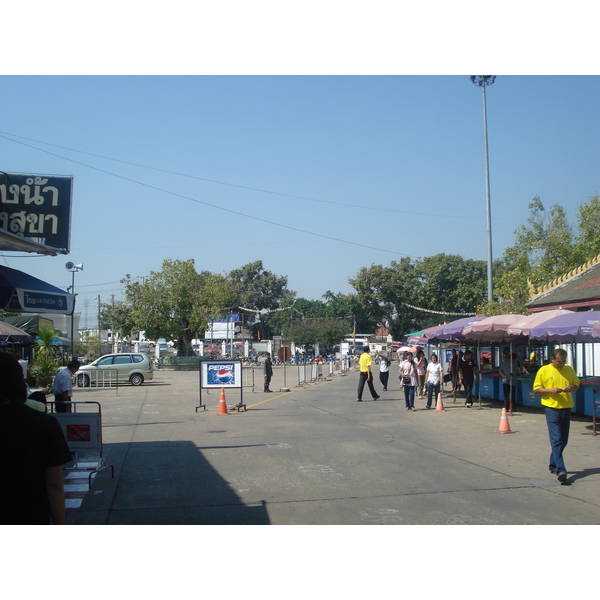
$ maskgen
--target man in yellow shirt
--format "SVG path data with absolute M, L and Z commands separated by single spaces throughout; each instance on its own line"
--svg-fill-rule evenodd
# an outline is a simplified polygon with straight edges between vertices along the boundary
M 533 391 L 541 395 L 541 402 L 545 409 L 546 420 L 550 439 L 551 451 L 549 466 L 550 472 L 557 475 L 559 481 L 563 483 L 567 478 L 567 473 L 563 458 L 563 452 L 568 442 L 571 410 L 574 405 L 572 393 L 577 391 L 580 382 L 573 368 L 566 364 L 567 352 L 560 348 L 553 351 L 551 364 L 542 366 L 537 372 L 533 386 Z
M 365 382 L 368 384 L 369 390 L 372 396 L 373 400 L 377 400 L 380 396 L 376 392 L 373 383 L 373 378 L 371 370 L 372 360 L 369 347 L 365 345 L 363 348 L 363 352 L 360 357 L 359 361 L 360 373 L 358 387 L 358 393 L 357 402 L 362 402 L 362 396 Z

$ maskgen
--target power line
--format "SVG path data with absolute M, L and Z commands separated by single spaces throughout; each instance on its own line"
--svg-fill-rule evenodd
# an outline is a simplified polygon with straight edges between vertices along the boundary
M 25 143 L 18 140 L 14 140 L 5 136 L 0 133 L 0 136 L 8 140 L 61 159 L 66 160 L 90 169 L 154 190 L 210 207 L 214 209 L 282 228 L 333 241 L 377 251 L 402 256 L 407 256 L 413 258 L 419 258 L 399 252 L 375 247 L 322 234 L 312 232 L 295 227 L 279 223 L 214 204 L 210 203 L 165 189 L 121 175 L 66 157 L 60 155 Z
M 75 149 L 6 132 L 0 132 L 0 136 L 9 141 L 22 144 L 43 152 L 48 151 L 20 142 L 17 138 L 65 150 L 136 167 L 206 182 L 256 192 L 290 198 L 340 206 L 347 208 L 358 208 L 364 211 L 364 206 L 352 204 L 345 202 L 339 202 L 269 190 L 202 177 L 133 162 L 106 156 L 86 151 Z M 392 212 L 405 215 L 424 216 L 431 216 L 431 212 L 424 213 L 397 209 L 391 207 L 381 208 L 374 206 L 370 206 L 369 210 L 388 213 Z M 443 218 L 482 220 L 482 218 L 469 215 L 457 214 L 450 215 L 438 215 Z M 72 160 L 55 154 L 49 153 L 67 160 Z

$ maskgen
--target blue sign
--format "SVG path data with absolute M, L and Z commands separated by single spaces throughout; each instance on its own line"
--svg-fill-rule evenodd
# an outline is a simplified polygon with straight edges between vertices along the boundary
M 240 321 L 240 317 L 239 313 L 230 313 L 224 318 L 218 318 L 211 320 L 214 322 L 238 322 Z
M 68 308 L 67 296 L 35 292 L 31 292 L 25 291 L 23 294 L 23 309 L 26 310 L 43 312 L 54 311 L 66 312 Z
M 224 363 L 218 364 L 208 365 L 207 372 L 207 385 L 235 385 L 235 371 L 233 363 Z

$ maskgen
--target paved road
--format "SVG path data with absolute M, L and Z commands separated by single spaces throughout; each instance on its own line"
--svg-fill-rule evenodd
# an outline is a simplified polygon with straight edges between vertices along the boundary
M 517 413 L 508 421 L 513 434 L 499 434 L 500 404 L 484 404 L 483 409 L 468 409 L 445 398 L 446 413 L 424 409 L 424 400 L 417 400 L 417 412 L 405 412 L 398 381 L 392 377 L 390 388 L 378 401 L 355 402 L 358 374 L 353 372 L 288 392 L 243 392 L 248 411 L 218 417 L 219 391 L 202 392 L 207 409 L 198 411 L 198 372 L 157 371 L 154 381 L 141 387 L 122 386 L 116 390 L 75 390 L 75 401 L 91 400 L 101 402 L 105 460 L 115 466 L 114 480 L 106 469 L 97 475 L 80 508 L 69 513 L 69 524 L 600 524 L 600 436 L 592 437 L 590 419 L 574 420 L 565 459 L 571 475 L 567 485 L 561 485 L 547 471 L 549 446 L 543 413 L 533 408 Z M 276 368 L 272 390 L 282 387 L 282 367 Z M 240 391 L 229 390 L 227 404 L 237 403 Z

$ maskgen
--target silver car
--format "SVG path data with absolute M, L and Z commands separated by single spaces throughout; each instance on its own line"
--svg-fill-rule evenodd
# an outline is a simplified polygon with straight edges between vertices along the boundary
M 101 385 L 108 385 L 115 382 L 128 382 L 135 386 L 142 385 L 145 380 L 153 380 L 153 363 L 146 353 L 118 353 L 105 355 L 88 365 L 82 365 L 75 375 L 77 387 L 87 387 L 92 384 Z

